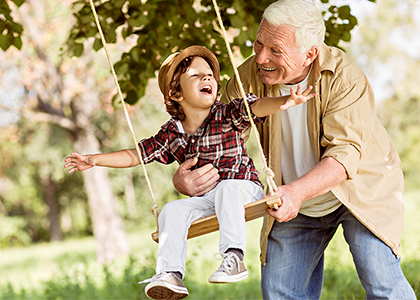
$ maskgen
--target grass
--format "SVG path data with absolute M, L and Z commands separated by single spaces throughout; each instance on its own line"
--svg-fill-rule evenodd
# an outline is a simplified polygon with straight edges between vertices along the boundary
M 128 235 L 133 253 L 130 257 L 120 257 L 108 266 L 103 266 L 96 262 L 96 244 L 93 238 L 70 240 L 59 243 L 40 244 L 24 248 L 15 248 L 3 249 L 0 253 L 0 300 L 26 299 L 146 299 L 143 290 L 145 284 L 138 285 L 137 282 L 153 276 L 157 245 L 150 239 L 150 234 L 154 229 L 147 228 Z M 246 264 L 251 276 L 240 283 L 227 285 L 212 285 L 207 283 L 207 277 L 219 266 L 219 262 L 212 257 L 218 250 L 218 234 L 214 233 L 190 240 L 188 244 L 188 257 L 185 283 L 191 293 L 189 299 L 261 299 L 260 287 L 259 232 L 262 220 L 257 220 L 248 223 Z M 325 272 L 325 279 L 322 299 L 364 299 L 365 294 L 355 271 L 350 254 L 340 229 L 326 251 Z M 420 225 L 417 220 L 420 213 L 420 192 L 406 193 L 406 221 L 402 244 L 402 266 L 404 273 L 420 297 Z

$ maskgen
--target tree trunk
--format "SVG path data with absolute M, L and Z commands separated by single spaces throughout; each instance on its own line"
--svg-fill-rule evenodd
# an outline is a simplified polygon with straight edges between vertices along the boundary
M 112 261 L 116 256 L 121 254 L 126 255 L 130 253 L 130 247 L 125 232 L 123 222 L 117 211 L 116 203 L 117 199 L 112 189 L 106 168 L 97 167 L 83 172 L 84 181 L 88 196 L 93 225 L 93 229 L 94 235 L 97 241 L 97 258 L 100 263 L 107 263 Z M 91 132 L 89 129 L 79 136 L 75 146 L 80 153 L 96 153 L 100 152 L 99 144 L 96 138 Z
M 137 209 L 135 203 L 135 193 L 134 188 L 132 171 L 130 169 L 130 171 L 126 173 L 125 184 L 125 195 L 128 214 L 132 220 L 138 219 L 137 218 L 138 214 Z
M 60 217 L 59 210 L 57 202 L 55 195 L 55 185 L 52 179 L 50 173 L 44 182 L 45 188 L 45 201 L 49 207 L 50 225 L 50 241 L 62 241 L 62 236 L 60 222 Z

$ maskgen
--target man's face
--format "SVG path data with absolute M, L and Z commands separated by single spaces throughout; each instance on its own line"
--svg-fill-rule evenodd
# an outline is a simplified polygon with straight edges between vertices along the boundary
M 254 50 L 257 56 L 256 61 L 260 67 L 260 76 L 263 83 L 268 85 L 281 84 L 296 84 L 304 80 L 309 71 L 312 60 L 308 58 L 307 53 L 301 53 L 295 44 L 294 35 L 295 28 L 289 26 L 274 26 L 263 18 L 257 33 L 257 38 L 254 44 Z

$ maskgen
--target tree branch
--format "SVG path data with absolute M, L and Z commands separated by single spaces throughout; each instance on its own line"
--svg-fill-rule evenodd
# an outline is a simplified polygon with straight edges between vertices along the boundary
M 26 110 L 27 111 L 23 111 L 23 116 L 28 119 L 33 121 L 41 123 L 42 122 L 54 124 L 71 131 L 75 131 L 77 128 L 76 124 L 70 119 L 66 117 L 62 117 L 57 115 L 53 115 L 46 113 L 38 112 L 34 112 Z

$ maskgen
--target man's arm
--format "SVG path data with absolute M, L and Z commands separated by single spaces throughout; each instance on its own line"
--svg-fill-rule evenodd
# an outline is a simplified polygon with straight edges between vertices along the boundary
M 345 168 L 338 161 L 331 157 L 326 157 L 320 161 L 317 165 L 306 174 L 287 185 L 279 186 L 277 191 L 273 193 L 280 196 L 283 202 L 278 211 L 268 210 L 269 215 L 275 218 L 279 222 L 286 222 L 296 217 L 299 211 L 302 202 L 308 200 L 326 193 L 348 178 Z

